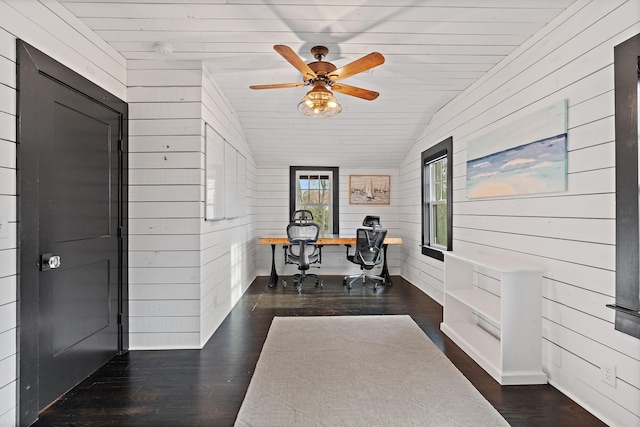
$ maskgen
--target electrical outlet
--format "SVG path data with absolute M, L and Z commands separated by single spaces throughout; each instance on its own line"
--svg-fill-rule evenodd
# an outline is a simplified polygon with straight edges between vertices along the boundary
M 605 363 L 601 363 L 601 377 L 602 381 L 611 386 L 615 388 L 616 386 L 616 366 Z

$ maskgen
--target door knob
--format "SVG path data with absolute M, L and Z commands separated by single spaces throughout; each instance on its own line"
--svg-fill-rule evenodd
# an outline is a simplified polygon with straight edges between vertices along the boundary
M 61 261 L 60 256 L 48 253 L 41 255 L 40 264 L 40 270 L 45 271 L 59 268 L 61 265 Z

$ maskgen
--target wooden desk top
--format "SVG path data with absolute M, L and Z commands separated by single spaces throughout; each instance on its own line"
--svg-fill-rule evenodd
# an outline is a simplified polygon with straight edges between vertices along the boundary
M 342 237 L 334 235 L 330 236 L 320 236 L 315 244 L 322 245 L 354 245 L 356 240 L 355 236 L 351 237 Z M 270 237 L 260 237 L 258 241 L 259 244 L 288 245 L 289 241 L 287 237 L 275 236 Z M 403 243 L 402 238 L 396 237 L 386 237 L 384 243 L 390 245 L 397 245 Z

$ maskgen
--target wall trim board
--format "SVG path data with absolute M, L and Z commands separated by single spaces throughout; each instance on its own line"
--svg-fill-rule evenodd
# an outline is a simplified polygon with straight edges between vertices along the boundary
M 628 185 L 632 183 L 638 183 L 639 176 L 638 169 L 639 160 L 638 143 L 638 87 L 640 79 L 640 34 L 614 47 L 615 87 L 616 177 L 616 312 L 615 329 L 640 339 L 640 318 L 623 310 L 640 313 L 640 287 L 639 283 L 640 273 L 640 218 L 637 185 Z

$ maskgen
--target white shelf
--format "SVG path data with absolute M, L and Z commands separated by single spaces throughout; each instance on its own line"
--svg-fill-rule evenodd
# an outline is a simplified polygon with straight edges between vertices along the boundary
M 486 319 L 498 324 L 501 322 L 501 304 L 499 298 L 486 292 L 482 292 L 475 289 L 453 289 L 446 291 L 446 294 L 456 299 L 462 303 L 470 307 L 475 312 L 486 318 Z
M 445 252 L 444 318 L 440 329 L 502 385 L 519 384 L 543 384 L 548 381 L 542 369 L 542 335 L 541 331 L 542 281 L 542 270 L 534 266 L 511 259 L 481 253 L 465 254 Z M 481 288 L 477 282 L 484 280 L 497 280 L 500 292 L 500 298 Z M 483 319 L 496 329 L 498 337 L 487 332 L 477 318 Z
M 445 324 L 441 324 L 441 330 L 480 365 L 494 377 L 500 372 L 501 360 L 500 341 L 483 330 L 479 330 L 476 326 L 470 323 L 456 322 Z M 484 350 L 481 353 L 476 350 L 480 348 Z
M 444 254 L 451 259 L 455 259 L 464 262 L 470 262 L 477 266 L 482 267 L 499 272 L 541 272 L 540 268 L 534 265 L 513 258 L 505 257 L 498 257 L 480 252 L 469 253 L 449 251 Z

